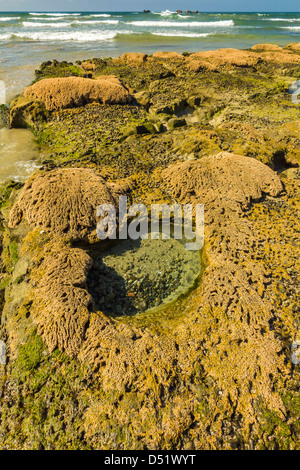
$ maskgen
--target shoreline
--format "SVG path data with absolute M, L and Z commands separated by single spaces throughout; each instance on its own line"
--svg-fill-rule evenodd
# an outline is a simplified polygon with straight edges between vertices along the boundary
M 37 68 L 42 62 L 55 59 L 59 61 L 65 60 L 73 62 L 95 57 L 117 57 L 127 52 L 139 52 L 151 54 L 158 50 L 173 50 L 181 53 L 187 51 L 191 53 L 203 50 L 214 50 L 221 47 L 247 48 L 258 43 L 272 43 L 284 46 L 299 40 L 300 13 L 277 14 L 267 13 L 200 13 L 191 15 L 185 14 L 180 15 L 165 11 L 158 13 L 133 13 L 127 12 L 122 15 L 117 12 L 103 13 L 52 13 L 36 15 L 27 13 L 21 14 L 0 14 L 0 54 L 2 58 L 0 65 L 0 78 L 6 80 L 9 90 L 8 95 L 13 96 L 15 90 L 20 91 L 23 85 L 28 85 L 33 73 L 33 68 Z M 26 69 L 32 63 L 31 70 Z M 21 77 L 25 73 L 25 80 Z
M 53 53 L 52 57 L 47 60 L 37 62 L 33 65 L 24 65 L 23 67 L 27 77 L 26 80 L 18 81 L 16 86 L 11 84 L 11 77 L 13 77 L 12 81 L 17 81 L 17 78 L 13 78 L 16 71 L 16 77 L 20 75 L 20 66 L 10 66 L 4 74 L 3 71 L 1 77 L 7 88 L 7 100 L 6 104 L 9 104 L 18 94 L 22 93 L 25 88 L 31 84 L 34 79 L 35 72 L 43 62 L 50 60 L 58 60 L 76 63 L 87 59 L 87 53 L 83 52 L 77 52 L 75 56 L 76 58 L 71 59 L 70 55 L 62 53 L 58 54 Z M 217 48 L 207 49 L 196 51 L 186 51 L 184 54 L 195 54 L 204 52 L 208 54 L 215 51 L 223 49 L 230 49 L 225 47 L 221 48 L 215 47 Z M 250 51 L 260 44 L 256 43 L 249 47 L 231 48 L 241 51 Z M 277 46 L 288 52 L 290 46 L 298 43 L 291 43 L 280 46 L 275 43 L 270 43 L 269 45 Z M 129 53 L 146 53 L 136 48 L 133 50 L 128 50 L 124 51 L 124 54 Z M 169 50 L 163 49 L 161 52 L 165 53 L 170 52 L 178 52 L 178 54 L 183 54 L 176 50 Z M 111 56 L 112 59 L 116 59 L 121 56 L 116 53 Z M 160 50 L 156 49 L 152 54 L 146 54 L 147 56 L 151 56 Z M 100 58 L 104 58 L 107 57 L 104 53 L 102 57 L 96 56 Z M 260 43 L 264 45 L 269 43 Z M 272 46 L 269 50 L 272 51 Z

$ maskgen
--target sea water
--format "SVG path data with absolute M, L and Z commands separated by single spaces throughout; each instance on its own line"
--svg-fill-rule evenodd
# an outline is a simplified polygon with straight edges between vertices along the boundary
M 8 102 L 16 93 L 20 92 L 34 79 L 34 70 L 44 61 L 52 59 L 74 61 L 97 57 L 116 57 L 125 52 L 138 51 L 150 54 L 158 50 L 166 51 L 191 52 L 214 49 L 223 47 L 246 48 L 259 43 L 273 43 L 282 46 L 299 41 L 300 31 L 300 13 L 201 13 L 178 13 L 166 10 L 146 13 L 134 12 L 56 12 L 0 13 L 0 78 L 6 82 Z
M 25 181 L 28 176 L 39 167 L 38 161 L 39 153 L 32 134 L 28 129 L 12 129 L 2 128 L 0 131 L 0 184 L 6 181 L 11 180 L 22 182 Z

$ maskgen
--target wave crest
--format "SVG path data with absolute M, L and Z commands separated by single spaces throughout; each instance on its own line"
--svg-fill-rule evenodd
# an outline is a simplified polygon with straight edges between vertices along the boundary
M 29 32 L 25 31 L 27 32 L 8 34 L 0 34 L 0 40 L 17 39 L 29 40 L 38 41 L 63 41 L 86 42 L 103 41 L 110 40 L 114 39 L 119 32 L 117 31 L 97 31 L 81 32 L 77 31 L 67 32 Z
M 225 27 L 234 26 L 234 20 L 220 20 L 222 21 L 198 22 L 196 21 L 192 22 L 187 22 L 165 21 L 133 21 L 126 23 L 128 24 L 136 26 L 160 27 L 178 27 L 176 26 L 183 27 L 216 27 L 221 26 Z

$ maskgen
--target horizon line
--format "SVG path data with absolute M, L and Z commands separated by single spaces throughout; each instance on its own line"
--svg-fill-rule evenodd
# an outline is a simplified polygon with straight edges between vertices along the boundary
M 0 13 L 114 13 L 112 12 L 121 13 L 143 13 L 143 10 L 0 10 Z M 278 13 L 282 14 L 289 13 L 300 13 L 300 9 L 299 11 L 289 10 L 291 11 L 280 11 L 274 10 L 276 11 L 254 10 L 240 10 L 242 11 L 234 10 L 210 10 L 202 11 L 198 10 L 198 13 L 264 13 L 268 14 L 273 13 Z M 167 9 L 165 10 L 149 10 L 150 13 L 153 12 L 157 13 L 167 11 L 172 11 Z M 183 14 L 187 11 L 182 10 Z M 188 10 L 192 12 L 196 10 L 194 10 Z

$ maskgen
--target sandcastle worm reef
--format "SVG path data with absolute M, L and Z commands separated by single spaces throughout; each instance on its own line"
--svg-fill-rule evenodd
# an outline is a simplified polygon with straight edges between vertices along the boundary
M 118 58 L 90 58 L 76 63 L 52 61 L 43 63 L 36 72 L 36 80 L 0 112 L 6 128 L 31 130 L 38 154 L 36 167 L 26 181 L 7 181 L 0 186 L 1 220 L 1 277 L 0 449 L 154 449 L 173 450 L 228 449 L 300 449 L 299 337 L 299 249 L 300 107 L 291 99 L 290 88 L 300 75 L 300 47 L 298 43 L 283 48 L 265 43 L 247 50 L 225 49 L 195 53 L 157 52 L 151 55 L 129 52 Z M 101 203 L 117 207 L 119 196 L 126 196 L 131 204 L 205 204 L 205 240 L 201 251 L 187 251 L 178 240 L 101 241 L 97 236 L 97 208 Z

